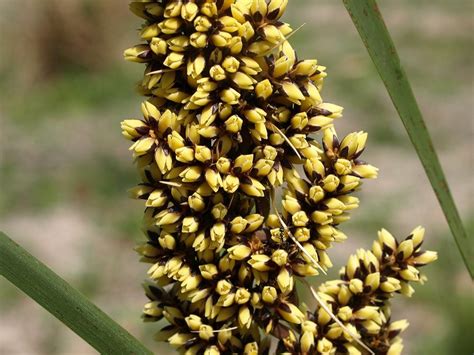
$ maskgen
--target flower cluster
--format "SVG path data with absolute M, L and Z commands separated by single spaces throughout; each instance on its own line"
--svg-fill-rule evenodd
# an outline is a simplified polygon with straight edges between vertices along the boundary
M 359 249 L 356 254 L 350 256 L 346 266 L 340 272 L 340 279 L 326 282 L 319 287 L 318 299 L 325 307 L 320 307 L 314 312 L 308 312 L 306 321 L 302 323 L 298 339 L 298 333 L 288 332 L 287 337 L 280 345 L 281 349 L 292 353 L 311 354 L 317 353 L 332 354 L 337 353 L 360 354 L 365 349 L 378 354 L 400 354 L 402 349 L 402 341 L 399 335 L 408 325 L 407 320 L 391 321 L 390 299 L 397 293 L 411 297 L 414 291 L 409 282 L 421 283 L 427 279 L 420 273 L 419 268 L 437 259 L 437 253 L 420 249 L 424 235 L 424 228 L 418 227 L 400 243 L 387 231 L 382 229 L 370 250 Z
M 139 92 L 148 98 L 142 105 L 143 118 L 122 121 L 122 134 L 133 143 L 131 147 L 142 182 L 130 191 L 132 197 L 145 200 L 144 230 L 149 240 L 137 248 L 143 261 L 152 264 L 147 273 L 152 282 L 146 289 L 150 302 L 145 305 L 144 314 L 146 320 L 158 320 L 165 317 L 170 324 L 159 333 L 158 339 L 166 340 L 185 354 L 268 353 L 273 336 L 280 340 L 289 352 L 304 352 L 288 336 L 299 329 L 311 321 L 301 309 L 295 285 L 295 279 L 316 275 L 332 266 L 327 251 L 332 244 L 347 239 L 338 226 L 349 218 L 349 211 L 359 206 L 359 200 L 351 194 L 360 187 L 362 178 L 376 178 L 377 169 L 359 159 L 368 138 L 365 132 L 355 132 L 339 139 L 332 122 L 342 115 L 342 107 L 322 101 L 320 94 L 326 73 L 316 60 L 299 60 L 287 39 L 294 31 L 280 19 L 289 0 L 141 0 L 130 3 L 132 12 L 146 20 L 139 34 L 144 42 L 125 51 L 126 60 L 146 64 L 144 79 L 139 84 Z M 319 132 L 321 139 L 312 137 Z

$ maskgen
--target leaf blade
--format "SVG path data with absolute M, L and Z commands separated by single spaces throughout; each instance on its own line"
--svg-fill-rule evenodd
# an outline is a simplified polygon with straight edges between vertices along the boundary
M 3 233 L 0 231 L 0 274 L 33 299 L 101 353 L 106 354 L 152 354 L 152 352 L 145 348 L 139 341 L 92 303 L 84 296 L 46 266 Z
M 421 162 L 442 209 L 457 246 L 461 254 L 466 267 L 472 278 L 474 279 L 474 240 L 469 238 L 463 225 L 433 144 L 407 76 L 402 66 L 394 44 L 375 0 L 342 0 L 381 78 L 402 121 Z

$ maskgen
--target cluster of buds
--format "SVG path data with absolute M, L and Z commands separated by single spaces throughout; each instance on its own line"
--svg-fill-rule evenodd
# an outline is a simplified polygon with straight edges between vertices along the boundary
M 327 354 L 341 353 L 358 354 L 368 351 L 377 354 L 400 354 L 403 347 L 399 334 L 408 326 L 407 320 L 391 321 L 390 299 L 397 293 L 411 298 L 414 290 L 410 283 L 423 283 L 427 278 L 419 272 L 419 268 L 436 260 L 437 256 L 436 252 L 420 250 L 424 235 L 424 228 L 418 227 L 400 243 L 387 231 L 382 229 L 370 250 L 359 249 L 355 254 L 350 256 L 346 266 L 340 270 L 340 279 L 328 281 L 320 285 L 318 294 L 313 290 L 321 306 L 314 312 L 308 312 L 306 321 L 302 323 L 299 333 L 291 331 L 280 345 L 280 349 L 293 353 L 304 354 L 322 353 Z
M 349 211 L 359 206 L 359 200 L 351 194 L 360 187 L 362 179 L 376 177 L 377 169 L 359 159 L 368 138 L 365 132 L 355 132 L 339 139 L 332 122 L 342 115 L 342 107 L 322 101 L 320 93 L 326 73 L 316 60 L 299 60 L 287 39 L 294 31 L 280 19 L 289 0 L 141 0 L 130 3 L 131 12 L 146 20 L 139 34 L 144 43 L 125 50 L 126 60 L 146 64 L 144 79 L 139 83 L 139 92 L 148 98 L 141 106 L 143 118 L 122 121 L 122 134 L 134 143 L 130 146 L 142 182 L 130 191 L 132 197 L 145 200 L 144 228 L 148 241 L 136 248 L 144 261 L 151 264 L 148 275 L 152 283 L 145 288 L 150 299 L 143 311 L 145 319 L 155 321 L 165 317 L 169 323 L 158 335 L 185 354 L 268 353 L 275 337 L 291 352 L 312 353 L 296 346 L 297 331 L 304 335 L 312 318 L 301 309 L 295 285 L 296 279 L 316 275 L 332 266 L 327 251 L 333 243 L 347 239 L 338 226 L 349 218 Z M 315 340 L 325 332 L 314 330 Z

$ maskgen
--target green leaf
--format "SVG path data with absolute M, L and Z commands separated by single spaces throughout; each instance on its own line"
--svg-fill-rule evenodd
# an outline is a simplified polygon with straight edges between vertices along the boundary
M 147 349 L 136 339 L 91 302 L 87 298 L 38 260 L 0 231 L 0 274 L 28 295 L 76 333 L 102 354 L 153 354 Z
M 343 0 L 344 4 L 350 15 L 370 55 L 400 117 L 414 146 L 440 204 L 465 264 L 472 278 L 474 279 L 474 239 L 469 238 L 464 228 L 434 147 L 406 74 L 401 64 L 397 52 L 375 0 Z

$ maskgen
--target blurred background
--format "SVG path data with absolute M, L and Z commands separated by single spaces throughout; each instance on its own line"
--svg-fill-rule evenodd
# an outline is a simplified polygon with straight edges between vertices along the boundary
M 140 285 L 145 275 L 146 265 L 140 264 L 132 248 L 142 237 L 140 230 L 142 203 L 128 199 L 126 190 L 137 181 L 126 141 L 121 137 L 119 123 L 122 119 L 139 116 L 140 97 L 134 92 L 134 85 L 141 77 L 144 66 L 122 62 L 122 49 L 137 43 L 140 20 L 128 12 L 127 0 L 0 0 L 0 228 L 81 291 L 159 355 L 167 353 L 167 346 L 153 343 L 152 336 L 160 327 L 155 324 L 143 324 L 139 317 L 145 299 Z M 410 300 L 394 300 L 394 319 L 408 318 L 411 325 L 405 334 L 406 354 L 472 354 L 474 350 L 472 331 L 474 327 L 474 287 L 463 265 L 438 204 L 402 125 L 341 1 L 329 0 L 291 0 L 285 18 L 295 28 L 306 23 L 291 39 L 301 58 L 316 58 L 329 69 L 323 97 L 345 107 L 345 117 L 336 123 L 341 136 L 353 130 L 367 130 L 370 137 L 365 159 L 380 168 L 379 180 L 367 182 L 359 195 L 362 204 L 343 229 L 351 239 L 333 249 L 333 278 L 348 255 L 359 247 L 369 247 L 379 228 L 385 227 L 401 238 L 419 224 L 427 228 L 426 248 L 439 251 L 439 261 L 425 270 L 429 280 Z M 412 83 L 470 236 L 474 232 L 473 59 L 473 2 L 469 0 L 379 0 L 380 5 Z M 0 354 L 95 354 L 94 350 L 4 279 L 0 279 Z

